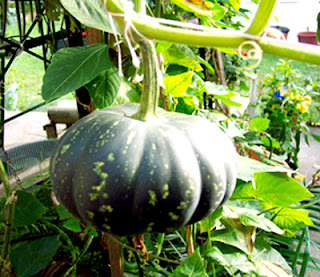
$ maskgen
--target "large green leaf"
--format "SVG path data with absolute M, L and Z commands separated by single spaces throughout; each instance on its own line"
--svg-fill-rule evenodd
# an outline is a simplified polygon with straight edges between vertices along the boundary
M 201 71 L 203 70 L 200 64 L 193 58 L 194 54 L 192 52 L 190 48 L 189 50 L 191 51 L 191 56 L 189 52 L 185 53 L 188 49 L 187 47 L 179 47 L 173 44 L 171 47 L 164 51 L 163 52 L 163 56 L 165 65 L 174 64 L 180 65 L 193 70 L 196 71 Z M 186 54 L 188 53 L 189 55 Z
M 222 243 L 228 245 L 230 245 L 241 250 L 247 254 L 249 255 L 251 254 L 251 250 L 250 246 L 247 242 L 246 240 L 247 238 L 247 234 L 239 229 L 234 228 L 230 228 L 229 230 L 225 229 L 219 230 L 212 232 L 211 239 L 213 241 L 221 242 Z
M 120 87 L 121 80 L 118 74 L 118 68 L 113 67 L 101 73 L 86 86 L 92 99 L 96 106 L 100 109 L 110 106 L 113 102 L 116 97 Z
M 27 226 L 36 222 L 44 213 L 46 209 L 44 205 L 34 196 L 30 193 L 23 191 L 17 191 L 16 193 L 17 199 L 14 218 L 13 225 L 16 228 L 23 226 Z
M 54 55 L 51 63 L 48 67 L 44 76 L 42 91 L 42 97 L 47 101 L 60 97 L 79 88 L 84 85 L 85 85 L 93 79 L 99 74 L 111 68 L 112 66 L 108 56 L 108 51 L 109 47 L 105 44 L 96 44 L 86 47 L 80 47 L 66 48 L 59 51 Z
M 309 217 L 309 212 L 307 211 L 300 210 L 288 208 L 280 208 L 273 211 L 276 215 L 273 220 L 273 222 L 277 224 L 280 228 L 293 232 L 295 232 L 299 230 L 305 226 L 306 225 L 311 226 L 314 224 L 313 223 Z
M 299 182 L 283 173 L 277 173 L 261 172 L 254 175 L 255 188 L 256 197 L 265 201 L 273 207 L 286 207 L 295 204 L 313 196 L 313 194 L 303 187 Z
M 238 155 L 238 178 L 245 181 L 251 181 L 253 177 L 256 172 L 289 172 L 292 171 L 288 168 L 280 166 L 270 166 L 250 158 Z
M 165 77 L 163 81 L 165 86 L 165 90 L 166 94 L 169 94 L 175 97 L 179 97 L 186 93 L 187 90 L 191 82 L 192 78 L 193 72 L 189 71 L 190 72 L 182 73 L 177 75 Z
M 184 263 L 176 268 L 173 273 L 170 277 L 208 277 L 205 270 L 204 264 L 200 255 L 200 251 L 198 247 L 193 254 L 188 257 Z
M 239 219 L 243 225 L 248 226 L 254 226 L 268 232 L 273 232 L 278 234 L 282 234 L 285 232 L 284 231 L 280 229 L 277 225 L 267 218 L 266 218 L 262 215 L 258 215 L 258 211 L 244 208 L 237 208 L 234 212 L 238 215 Z
M 90 27 L 111 33 L 113 32 L 110 24 L 108 15 L 101 1 L 99 0 L 81 0 L 83 1 L 75 0 L 61 0 L 61 3 L 67 11 L 71 14 L 84 25 Z
M 253 118 L 252 117 L 250 126 L 253 130 L 260 131 L 265 131 L 268 127 L 270 123 L 270 121 L 269 119 L 260 117 L 255 117 L 257 118 Z
M 15 272 L 18 277 L 26 277 L 33 276 L 44 268 L 49 262 L 55 254 L 59 246 L 59 236 L 51 236 L 49 237 L 44 237 L 27 244 L 23 244 L 12 250 L 10 254 L 10 260 Z
M 282 255 L 277 251 L 273 248 L 266 242 L 261 239 L 257 238 L 254 249 L 253 254 L 253 259 L 257 264 L 260 268 L 260 271 L 263 266 L 267 268 L 269 263 L 272 263 L 279 266 L 278 272 L 273 272 L 279 275 L 271 275 L 271 270 L 269 275 L 274 276 L 292 276 L 292 271 L 290 267 Z M 281 275 L 281 269 L 285 270 L 289 275 Z M 267 275 L 263 274 L 263 276 L 269 276 Z

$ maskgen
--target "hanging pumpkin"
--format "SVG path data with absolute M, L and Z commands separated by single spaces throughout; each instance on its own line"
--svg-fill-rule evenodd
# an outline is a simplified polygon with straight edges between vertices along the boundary
M 100 230 L 118 235 L 131 235 L 149 232 L 170 232 L 182 226 L 196 222 L 206 217 L 223 204 L 233 192 L 236 180 L 236 154 L 233 144 L 224 133 L 216 125 L 205 119 L 196 116 L 167 112 L 157 107 L 158 93 L 156 57 L 153 42 L 142 40 L 140 44 L 144 63 L 144 89 L 140 104 L 126 104 L 97 111 L 78 121 L 62 136 L 52 154 L 50 169 L 54 192 L 62 205 L 78 218 Z

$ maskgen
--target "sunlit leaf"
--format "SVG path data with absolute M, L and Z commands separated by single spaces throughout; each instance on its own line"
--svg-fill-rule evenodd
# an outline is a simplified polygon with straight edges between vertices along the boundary
M 71 14 L 79 21 L 86 26 L 101 30 L 107 32 L 111 33 L 113 32 L 109 21 L 109 17 L 102 3 L 102 1 L 98 0 L 89 0 L 85 1 L 71 0 L 61 0 L 61 3 L 66 10 Z
M 312 226 L 313 224 L 312 220 L 309 217 L 309 212 L 301 210 L 286 208 L 280 208 L 282 209 L 277 209 L 273 211 L 276 215 L 273 220 L 273 222 L 277 224 L 280 228 L 284 229 L 288 229 L 292 231 L 293 232 L 297 231 L 304 227 L 305 225 Z
M 229 0 L 229 1 L 233 8 L 237 11 L 240 9 L 240 0 Z
M 201 232 L 207 232 L 212 230 L 216 225 L 219 221 L 220 218 L 222 214 L 222 207 L 221 207 L 207 217 L 200 221 L 200 228 Z
M 210 17 L 214 15 L 213 11 L 210 10 L 208 6 L 206 1 L 202 0 L 169 0 L 172 2 L 183 9 L 190 12 L 200 15 L 204 16 L 208 16 Z
M 300 202 L 308 198 L 313 197 L 313 194 L 305 188 L 298 182 L 292 178 L 283 173 L 277 173 L 261 172 L 255 174 L 254 177 L 256 197 L 265 201 L 270 205 L 274 207 L 286 207 L 293 204 Z
M 165 90 L 166 94 L 169 94 L 175 97 L 179 97 L 183 95 L 187 90 L 191 82 L 192 78 L 193 72 L 190 71 L 188 72 L 172 76 L 165 77 L 163 81 L 165 86 Z
M 47 101 L 63 96 L 85 85 L 102 72 L 112 67 L 111 62 L 108 57 L 108 53 L 109 47 L 105 44 L 95 44 L 87 47 L 75 47 L 62 49 L 54 55 L 51 63 L 48 67 L 44 76 L 42 91 L 42 97 Z
M 280 272 L 290 274 L 288 275 L 277 275 L 286 277 L 288 276 L 292 276 L 292 271 L 286 260 L 284 258 L 278 251 L 271 247 L 268 243 L 261 239 L 257 238 L 255 245 L 254 251 L 252 256 L 255 263 L 257 263 L 259 269 L 262 264 L 267 265 L 271 263 L 278 266 L 276 267 L 278 268 L 282 268 L 282 270 L 277 270 L 274 272 Z M 269 276 L 277 276 L 275 275 L 266 275 Z M 271 272 L 270 270 L 268 274 L 272 273 Z
M 289 172 L 292 171 L 288 168 L 280 166 L 271 166 L 247 157 L 241 156 L 239 154 L 238 159 L 238 178 L 245 181 L 250 181 L 255 173 L 258 172 Z
M 253 118 L 252 117 L 250 126 L 253 130 L 258 131 L 265 131 L 268 127 L 270 123 L 270 119 L 259 117 L 255 117 L 257 118 Z
M 164 51 L 163 52 L 163 56 L 165 65 L 174 64 L 180 65 L 193 70 L 196 71 L 201 71 L 203 70 L 200 64 L 193 58 L 189 56 L 180 48 L 173 44 L 171 47 Z

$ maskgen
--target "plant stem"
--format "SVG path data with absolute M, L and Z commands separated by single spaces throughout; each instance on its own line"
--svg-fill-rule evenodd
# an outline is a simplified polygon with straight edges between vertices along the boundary
M 177 22 L 163 19 L 159 23 L 159 20 L 145 15 L 141 16 L 137 15 L 131 21 L 139 33 L 148 38 L 153 40 L 170 42 L 191 45 L 200 47 L 229 48 L 237 48 L 244 42 L 249 40 L 256 41 L 262 49 L 264 53 L 289 59 L 301 61 L 314 64 L 320 64 L 320 52 L 318 46 L 296 43 L 290 43 L 286 41 L 266 38 L 237 31 L 222 30 L 215 28 L 206 28 L 202 30 L 190 29 L 191 24 L 181 23 L 184 28 L 178 27 L 180 28 L 169 26 Z M 123 14 L 124 10 L 118 0 L 109 0 L 107 3 L 109 12 L 118 13 Z M 120 28 L 124 29 L 125 24 L 123 16 L 116 16 L 115 18 Z M 270 2 L 274 2 L 274 0 L 270 0 Z
M 157 116 L 157 110 L 159 94 L 159 88 L 157 74 L 158 63 L 156 53 L 155 47 L 152 41 L 143 38 L 139 42 L 142 54 L 143 65 L 144 71 L 143 90 L 141 96 L 141 100 L 139 109 L 137 113 L 132 116 L 133 118 L 138 119 L 143 121 L 147 121 Z
M 116 239 L 109 234 L 106 234 L 109 238 L 121 246 L 137 253 L 143 255 L 142 253 L 134 248 L 127 245 Z M 148 256 L 152 258 L 160 260 L 166 262 L 178 265 L 183 264 L 174 260 L 165 258 L 148 253 Z
M 276 0 L 260 0 L 260 2 L 258 8 L 252 21 L 250 25 L 246 31 L 246 33 L 259 36 L 260 35 L 261 35 L 268 24 L 270 18 L 272 14 L 272 12 L 276 3 Z
M 64 276 L 66 276 L 67 277 L 75 268 L 77 264 L 81 259 L 84 255 L 90 246 L 94 237 L 95 236 L 90 236 L 87 241 L 83 248 L 82 248 L 81 252 L 76 259 L 72 264 L 70 268 L 67 271 Z
M 1 252 L 0 263 L 0 273 L 2 276 L 2 271 L 3 265 L 7 255 L 8 255 L 8 251 L 10 243 L 11 235 L 12 228 L 14 215 L 15 205 L 16 200 L 14 196 L 14 193 L 12 193 L 9 183 L 5 168 L 1 160 L 0 161 L 0 178 L 4 186 L 7 200 L 7 204 L 6 204 L 8 208 L 7 214 L 6 223 L 4 234 L 4 239 L 2 248 Z
M 74 247 L 72 242 L 69 237 L 64 231 L 54 224 L 46 220 L 42 220 L 42 222 L 50 228 L 54 229 L 66 242 L 68 245 L 70 249 L 72 260 L 72 264 L 74 264 L 72 271 L 72 276 L 76 276 L 76 266 L 75 262 L 77 258 L 76 256 L 76 252 L 75 247 Z

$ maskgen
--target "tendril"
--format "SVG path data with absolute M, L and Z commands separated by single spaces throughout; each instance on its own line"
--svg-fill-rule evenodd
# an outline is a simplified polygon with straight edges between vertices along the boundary
M 238 49 L 238 53 L 241 58 L 245 60 L 253 61 L 257 61 L 256 63 L 246 66 L 246 69 L 251 69 L 255 68 L 259 65 L 261 61 L 263 56 L 263 52 L 261 48 L 256 42 L 252 41 L 245 41 L 240 45 Z M 248 49 L 249 47 L 249 50 L 244 50 L 244 48 Z

